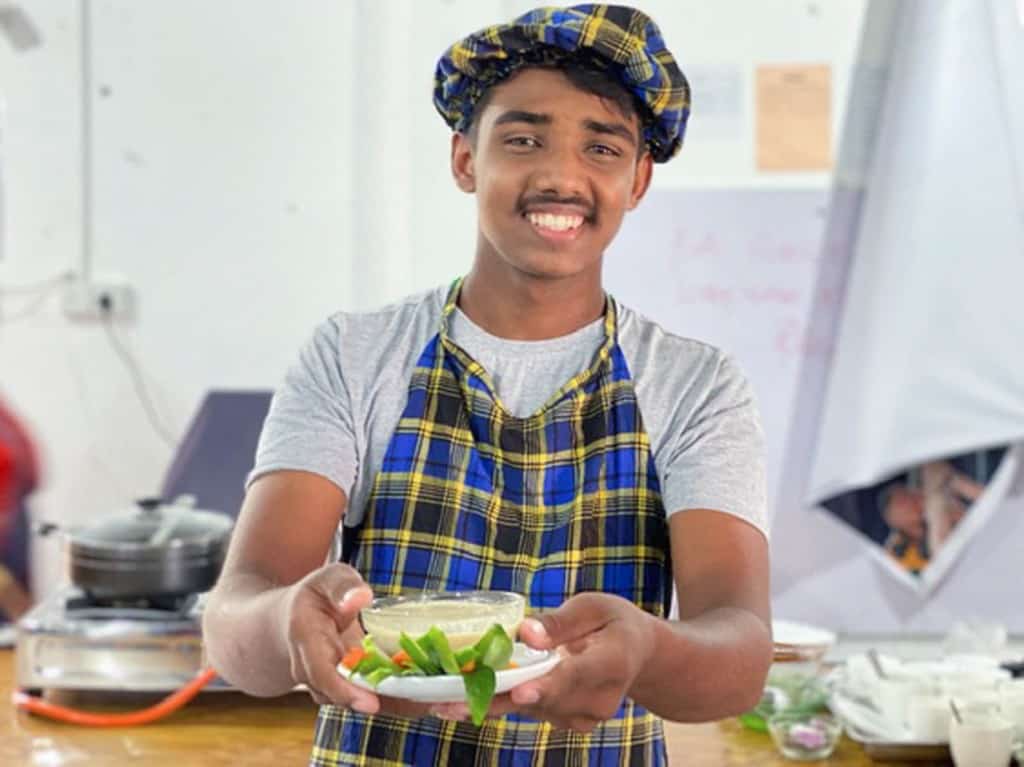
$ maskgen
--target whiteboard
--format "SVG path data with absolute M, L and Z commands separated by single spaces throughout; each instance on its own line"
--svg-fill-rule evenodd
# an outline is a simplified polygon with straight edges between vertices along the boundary
M 842 298 L 846 269 L 846 248 L 823 249 L 828 198 L 826 189 L 676 189 L 654 190 L 627 219 L 605 259 L 605 286 L 620 301 L 652 319 L 671 332 L 710 343 L 730 353 L 752 383 L 765 427 L 769 491 L 769 519 L 773 518 L 799 381 L 817 369 L 825 370 L 832 347 L 832 328 Z

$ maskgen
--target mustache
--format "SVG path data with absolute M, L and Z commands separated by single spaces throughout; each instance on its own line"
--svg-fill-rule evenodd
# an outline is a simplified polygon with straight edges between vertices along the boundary
M 519 206 L 519 214 L 525 213 L 527 209 L 533 206 L 552 205 L 558 205 L 573 206 L 578 208 L 584 212 L 584 216 L 587 221 L 593 221 L 596 214 L 594 207 L 591 203 L 580 197 L 562 197 L 551 195 L 538 195 L 521 199 Z

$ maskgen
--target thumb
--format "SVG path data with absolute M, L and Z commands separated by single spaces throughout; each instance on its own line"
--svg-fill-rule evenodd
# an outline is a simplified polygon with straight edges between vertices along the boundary
M 371 604 L 373 600 L 373 596 L 372 591 L 369 586 L 364 583 L 356 585 L 346 591 L 337 605 L 339 610 L 346 613 L 356 613 Z
M 371 603 L 373 599 L 373 592 L 355 569 L 347 565 L 338 563 L 325 566 L 320 572 L 319 583 L 321 591 L 337 610 L 351 616 Z
M 606 595 L 583 593 L 572 597 L 555 610 L 530 617 L 524 620 L 519 629 L 520 637 L 526 644 L 535 649 L 552 649 L 561 645 L 569 644 L 599 630 L 611 620 L 611 616 L 606 608 Z

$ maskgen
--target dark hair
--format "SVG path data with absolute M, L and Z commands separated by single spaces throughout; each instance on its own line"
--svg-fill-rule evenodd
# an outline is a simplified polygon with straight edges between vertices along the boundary
M 646 124 L 651 118 L 649 108 L 633 95 L 611 70 L 591 62 L 579 56 L 568 55 L 557 58 L 553 61 L 543 61 L 536 63 L 528 63 L 508 77 L 493 84 L 480 95 L 473 107 L 473 114 L 465 132 L 474 142 L 476 138 L 477 118 L 486 108 L 494 88 L 526 69 L 546 69 L 560 72 L 579 90 L 613 103 L 621 115 L 628 117 L 636 116 L 639 123 L 638 138 L 638 146 L 643 147 L 645 143 L 643 132 Z

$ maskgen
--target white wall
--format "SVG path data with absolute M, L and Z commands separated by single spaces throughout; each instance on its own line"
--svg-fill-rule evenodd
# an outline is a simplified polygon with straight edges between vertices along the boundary
M 474 200 L 454 190 L 447 167 L 448 131 L 430 104 L 431 77 L 437 54 L 458 36 L 538 4 L 519 0 L 363 0 L 357 2 L 260 0 L 148 2 L 93 0 L 91 7 L 92 61 L 92 258 L 95 274 L 120 273 L 138 290 L 139 320 L 120 331 L 141 364 L 163 418 L 173 432 L 184 428 L 203 391 L 213 387 L 273 387 L 316 321 L 335 309 L 369 307 L 452 278 L 469 267 L 474 240 Z M 0 392 L 27 418 L 45 451 L 46 485 L 33 504 L 41 518 L 82 521 L 156 489 L 171 453 L 146 422 L 127 373 L 98 326 L 68 324 L 53 299 L 36 314 L 15 324 L 0 323 Z M 717 0 L 652 0 L 645 5 L 694 81 L 694 117 L 683 154 L 656 172 L 655 186 L 826 186 L 827 174 L 768 175 L 755 173 L 752 75 L 757 63 L 829 62 L 834 66 L 833 126 L 839 126 L 865 0 Z M 3 162 L 6 178 L 6 259 L 0 262 L 0 287 L 43 279 L 77 266 L 82 255 L 80 0 L 33 0 L 29 11 L 43 38 L 43 47 L 17 54 L 0 41 L 0 90 L 7 103 Z M 701 125 L 699 72 L 721 67 L 738 73 L 742 93 L 736 134 L 723 136 Z M 46 591 L 58 578 L 57 554 L 47 543 L 39 552 L 38 588 Z M 4 298 L 5 315 L 25 303 Z
M 0 262 L 0 287 L 47 278 L 74 265 L 81 248 L 81 225 L 79 99 L 76 79 L 79 66 L 79 24 L 77 3 L 48 1 L 34 4 L 31 15 L 43 38 L 43 47 L 15 54 L 5 41 L 0 42 L 0 93 L 5 102 L 3 141 L 5 259 Z M 98 494 L 101 504 L 116 492 L 129 492 L 121 483 L 132 475 L 132 465 L 137 457 L 155 466 L 162 455 L 130 418 L 106 430 L 109 397 L 102 393 L 117 386 L 117 369 L 104 358 L 102 368 L 97 362 L 104 349 L 89 335 L 65 324 L 49 303 L 42 312 L 16 324 L 0 321 L 0 392 L 29 422 L 39 438 L 46 467 L 46 486 L 36 497 L 41 512 L 70 516 L 86 507 L 85 499 Z M 20 306 L 4 295 L 2 310 L 9 317 Z M 117 471 L 113 473 L 105 461 L 118 453 Z

